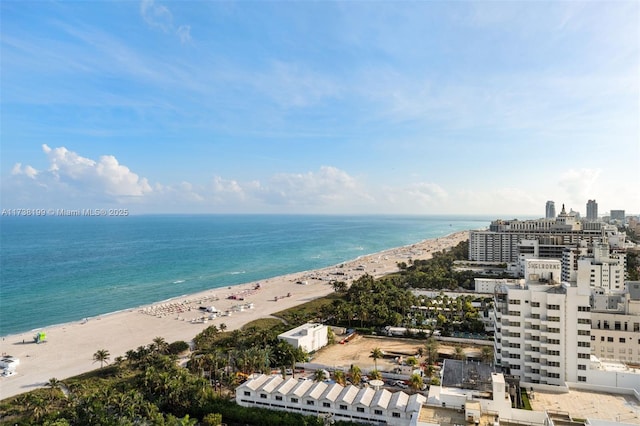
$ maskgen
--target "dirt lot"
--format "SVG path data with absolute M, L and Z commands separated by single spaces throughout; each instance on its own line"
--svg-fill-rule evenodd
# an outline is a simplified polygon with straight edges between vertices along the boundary
M 382 337 L 357 336 L 346 344 L 337 344 L 328 346 L 315 353 L 313 362 L 339 368 L 348 368 L 353 364 L 358 365 L 362 370 L 374 369 L 374 360 L 370 356 L 372 350 L 378 348 L 387 353 L 395 353 L 396 355 L 386 357 L 377 360 L 378 369 L 382 371 L 389 371 L 398 365 L 397 354 L 405 354 L 404 359 L 418 353 L 418 348 L 423 347 L 425 341 Z M 453 347 L 439 343 L 439 353 L 444 356 L 453 354 Z M 480 349 L 474 347 L 464 348 L 466 356 L 480 356 Z M 424 361 L 425 357 L 419 358 L 420 362 Z

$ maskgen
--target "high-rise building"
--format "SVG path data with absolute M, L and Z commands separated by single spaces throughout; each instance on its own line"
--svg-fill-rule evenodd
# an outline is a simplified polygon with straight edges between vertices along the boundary
M 546 203 L 545 214 L 545 218 L 549 219 L 551 218 L 556 218 L 555 205 L 554 201 L 547 201 Z
M 626 223 L 625 222 L 625 210 L 611 210 L 610 215 L 610 219 L 612 222 L 616 221 L 622 224 Z
M 598 206 L 596 200 L 588 200 L 586 207 L 586 219 L 589 221 L 597 221 L 598 219 Z

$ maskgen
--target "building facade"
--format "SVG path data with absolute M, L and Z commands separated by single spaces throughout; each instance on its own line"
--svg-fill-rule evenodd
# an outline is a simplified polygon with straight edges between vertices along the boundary
M 556 217 L 555 205 L 554 201 L 548 201 L 546 202 L 545 211 L 545 218 L 548 219 L 552 219 Z
M 596 201 L 597 200 L 588 200 L 586 207 L 586 219 L 589 221 L 597 221 L 598 219 L 598 205 Z
M 377 425 L 386 425 L 409 426 L 416 418 L 427 398 L 420 394 L 409 395 L 401 391 L 393 393 L 385 389 L 375 389 L 371 387 L 359 388 L 353 385 L 343 386 L 337 383 L 320 382 L 304 379 L 284 379 L 278 375 L 257 375 L 236 388 L 236 402 L 242 407 L 259 407 L 277 410 L 295 412 L 305 415 L 332 417 L 336 420 L 340 420 Z
M 279 335 L 278 336 L 279 339 L 287 342 L 296 348 L 301 348 L 308 352 L 313 352 L 327 345 L 328 343 L 328 328 L 326 325 L 314 323 L 307 323 Z

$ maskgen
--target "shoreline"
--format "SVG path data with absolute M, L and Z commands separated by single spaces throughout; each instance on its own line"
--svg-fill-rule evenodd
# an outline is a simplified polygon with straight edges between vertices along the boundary
M 210 289 L 171 298 L 149 304 L 107 313 L 61 324 L 36 328 L 25 332 L 3 336 L 0 345 L 1 355 L 12 355 L 20 360 L 16 376 L 0 377 L 0 400 L 43 386 L 52 377 L 62 380 L 97 368 L 92 358 L 96 350 L 105 349 L 110 352 L 110 362 L 127 351 L 151 343 L 154 338 L 160 336 L 170 343 L 179 340 L 190 341 L 205 328 L 224 323 L 230 332 L 257 318 L 269 317 L 274 313 L 332 293 L 331 281 L 345 281 L 349 284 L 363 275 L 368 274 L 377 278 L 398 271 L 397 263 L 411 259 L 429 259 L 433 252 L 452 247 L 469 238 L 469 231 L 465 230 L 411 244 L 361 256 L 338 264 L 318 269 L 302 271 L 255 281 Z M 33 344 L 33 334 L 38 331 L 47 331 L 47 343 Z M 203 312 L 200 308 L 215 306 L 216 314 Z

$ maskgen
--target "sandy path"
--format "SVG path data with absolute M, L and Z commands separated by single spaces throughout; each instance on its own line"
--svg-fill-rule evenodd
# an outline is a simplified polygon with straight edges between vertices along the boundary
M 151 343 L 155 337 L 161 336 L 168 342 L 179 340 L 189 341 L 203 329 L 213 324 L 226 324 L 228 330 L 237 329 L 248 322 L 326 295 L 333 291 L 330 281 L 335 280 L 351 281 L 367 273 L 376 277 L 397 271 L 397 263 L 410 259 L 428 259 L 433 252 L 457 245 L 461 241 L 468 239 L 468 231 L 462 231 L 443 237 L 362 257 L 344 264 L 342 268 L 332 267 L 282 276 L 260 281 L 260 288 L 256 290 L 256 282 L 220 289 L 216 289 L 178 298 L 171 301 L 142 307 L 80 321 L 47 328 L 47 343 L 33 344 L 33 332 L 3 337 L 0 346 L 1 354 L 14 356 L 20 360 L 16 375 L 9 377 L 0 377 L 0 400 L 41 386 L 53 377 L 61 380 L 100 367 L 93 360 L 93 354 L 100 349 L 109 350 L 112 360 L 118 356 L 122 356 L 129 350 Z M 199 306 L 213 306 L 221 312 L 231 312 L 231 316 L 220 316 L 203 323 Z M 245 300 L 230 300 L 229 295 L 235 295 Z M 336 275 L 337 271 L 346 275 Z M 252 309 L 246 306 L 253 303 Z M 245 305 L 241 312 L 240 305 Z

